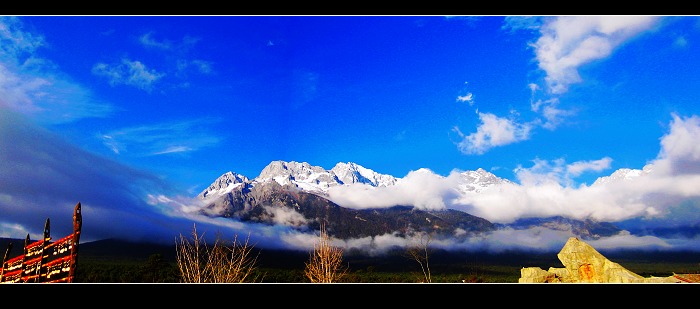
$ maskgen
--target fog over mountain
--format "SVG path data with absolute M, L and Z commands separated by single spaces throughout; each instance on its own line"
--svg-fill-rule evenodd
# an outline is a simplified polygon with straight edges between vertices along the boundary
M 274 161 L 252 180 L 245 176 L 227 172 L 196 196 L 181 194 L 169 187 L 168 182 L 153 175 L 109 160 L 76 147 L 47 131 L 37 127 L 20 115 L 4 110 L 0 115 L 0 160 L 4 165 L 0 172 L 0 202 L 2 237 L 23 238 L 28 232 L 35 239 L 42 233 L 44 218 L 51 217 L 53 235 L 69 234 L 73 206 L 79 201 L 83 204 L 84 241 L 112 238 L 172 243 L 179 234 L 188 235 L 195 223 L 198 231 L 213 235 L 217 230 L 229 235 L 250 235 L 252 241 L 261 247 L 311 248 L 317 237 L 316 231 L 301 232 L 284 225 L 249 224 L 230 219 L 204 216 L 198 213 L 207 201 L 247 182 L 274 182 L 290 185 L 325 197 L 343 207 L 354 209 L 380 208 L 398 205 L 411 205 L 424 210 L 457 209 L 496 223 L 511 223 L 517 219 L 559 216 L 581 220 L 589 219 L 616 224 L 625 229 L 622 233 L 589 242 L 596 248 L 630 248 L 662 250 L 700 250 L 698 239 L 700 168 L 700 145 L 694 142 L 700 139 L 700 117 L 674 116 L 667 134 L 661 137 L 658 156 L 639 169 L 620 169 L 588 185 L 567 186 L 566 166 L 557 162 L 537 161 L 532 167 L 518 167 L 518 183 L 506 180 L 482 169 L 474 171 L 454 171 L 445 177 L 426 169 L 415 170 L 402 177 L 384 175 L 354 163 L 340 163 L 328 170 L 307 163 Z M 458 242 L 447 240 L 436 241 L 433 245 L 453 249 L 489 249 L 519 248 L 530 250 L 557 250 L 572 232 L 536 226 L 525 230 L 508 228 Z M 395 235 L 380 235 L 372 238 L 337 240 L 335 244 L 348 248 L 361 248 L 377 252 L 387 247 L 405 245 L 407 240 Z
M 251 185 L 273 181 L 322 196 L 343 207 L 354 209 L 384 208 L 399 205 L 411 205 L 424 210 L 456 209 L 506 226 L 519 219 L 556 217 L 612 223 L 624 228 L 620 234 L 591 241 L 600 248 L 698 249 L 694 242 L 698 236 L 698 199 L 699 191 L 695 189 L 700 180 L 695 167 L 700 159 L 700 148 L 689 141 L 700 136 L 700 118 L 695 116 L 687 118 L 674 115 L 667 134 L 661 138 L 661 150 L 656 158 L 640 169 L 622 168 L 589 184 L 568 185 L 568 174 L 595 167 L 595 162 L 579 162 L 565 166 L 560 162 L 535 161 L 534 167 L 519 167 L 516 171 L 519 183 L 503 179 L 483 169 L 472 171 L 455 170 L 447 176 L 438 175 L 427 169 L 417 169 L 400 178 L 380 174 L 354 163 L 339 163 L 329 171 L 307 163 L 275 161 L 266 167 L 259 176 L 250 181 Z M 496 249 L 501 246 L 534 249 L 556 248 L 570 231 L 535 226 L 525 230 L 501 229 L 481 239 L 440 244 L 447 248 L 483 248 Z M 226 173 L 198 196 L 206 202 L 243 184 L 245 176 L 236 176 L 240 181 L 222 182 L 236 174 Z M 373 246 L 375 240 L 346 241 L 345 246 Z M 401 241 L 386 235 L 390 243 L 396 244 Z

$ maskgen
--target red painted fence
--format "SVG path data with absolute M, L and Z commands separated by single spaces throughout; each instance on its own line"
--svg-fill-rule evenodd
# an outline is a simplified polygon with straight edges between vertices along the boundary
M 9 244 L 2 261 L 2 269 L 0 273 L 0 283 L 46 283 L 73 282 L 77 263 L 78 247 L 82 224 L 81 205 L 79 201 L 75 206 L 73 218 L 73 233 L 54 242 L 50 242 L 50 222 L 47 218 L 42 239 L 31 243 L 28 233 L 25 240 L 23 254 L 9 259 L 12 243 Z

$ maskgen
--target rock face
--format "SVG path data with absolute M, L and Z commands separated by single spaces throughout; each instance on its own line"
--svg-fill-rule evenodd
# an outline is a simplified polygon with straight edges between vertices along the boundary
M 674 276 L 664 277 L 654 277 L 646 278 L 639 275 L 626 269 L 617 263 L 610 261 L 588 244 L 575 237 L 571 237 L 557 255 L 559 259 L 565 267 L 563 268 L 556 268 L 552 267 L 547 271 L 537 267 L 529 267 L 521 269 L 521 277 L 518 283 L 676 283 L 683 282 Z
M 604 222 L 598 222 L 590 219 L 578 220 L 568 218 L 560 216 L 540 218 L 522 218 L 503 226 L 512 228 L 518 230 L 538 227 L 542 227 L 553 230 L 562 231 L 569 231 L 572 236 L 585 240 L 596 240 L 602 237 L 607 237 L 615 235 L 623 230 L 610 223 Z
M 420 231 L 434 231 L 438 236 L 463 240 L 468 237 L 495 230 L 495 225 L 487 220 L 461 211 L 451 209 L 430 211 L 417 209 L 412 206 L 399 205 L 387 208 L 369 209 L 354 209 L 342 207 L 325 198 L 299 189 L 290 183 L 281 186 L 277 181 L 261 182 L 253 185 L 246 181 L 239 183 L 222 183 L 219 187 L 226 186 L 224 191 L 211 191 L 215 197 L 200 209 L 200 214 L 212 217 L 232 218 L 239 221 L 292 227 L 300 231 L 319 230 L 321 222 L 325 222 L 328 235 L 342 239 L 373 237 L 388 234 L 399 236 L 408 235 Z M 227 192 L 221 196 L 219 192 Z

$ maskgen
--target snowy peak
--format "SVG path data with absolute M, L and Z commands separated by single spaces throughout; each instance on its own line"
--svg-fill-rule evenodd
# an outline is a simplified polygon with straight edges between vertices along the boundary
M 273 179 L 279 181 L 284 179 L 291 180 L 297 180 L 302 181 L 326 172 L 322 167 L 316 166 L 312 166 L 306 162 L 301 163 L 293 161 L 289 162 L 281 161 L 273 161 L 263 169 L 261 173 L 255 180 L 262 181 Z
M 344 163 L 343 162 L 335 164 L 337 165 L 330 170 L 342 184 L 362 183 L 377 187 L 384 187 L 396 184 L 397 179 L 393 176 L 384 174 L 380 174 L 372 170 L 352 162 Z
M 246 177 L 235 173 L 229 172 L 220 177 L 198 196 L 201 199 L 216 195 L 223 195 L 238 187 L 240 183 L 248 183 L 252 186 L 274 182 L 284 186 L 292 186 L 304 191 L 321 195 L 326 195 L 329 187 L 359 183 L 377 187 L 384 187 L 396 184 L 397 180 L 394 176 L 381 174 L 352 162 L 336 164 L 330 171 L 318 166 L 313 166 L 306 162 L 288 162 L 277 160 L 267 165 L 256 178 L 251 181 Z
M 232 191 L 234 188 L 239 186 L 243 183 L 250 180 L 245 176 L 235 173 L 229 171 L 218 178 L 206 189 L 200 193 L 198 197 L 201 199 L 216 195 L 222 195 Z
M 458 187 L 459 191 L 464 193 L 469 192 L 474 192 L 478 193 L 489 187 L 505 183 L 511 183 L 511 181 L 499 177 L 481 168 L 480 168 L 475 171 L 465 171 L 460 173 L 460 179 Z
M 340 183 L 335 175 L 319 166 L 313 166 L 306 162 L 297 162 L 273 161 L 263 169 L 261 173 L 254 181 L 258 183 L 266 183 L 271 181 L 275 181 L 281 185 L 293 185 L 303 190 L 315 193 L 325 193 L 328 188 L 332 186 L 339 185 Z
M 637 169 L 622 168 L 615 171 L 609 176 L 604 176 L 597 179 L 592 185 L 599 185 L 611 183 L 615 183 L 623 181 L 628 181 L 644 175 L 648 174 L 652 171 L 650 166 L 645 166 L 643 170 Z
M 338 162 L 332 169 L 327 170 L 319 166 L 313 166 L 306 162 L 287 162 L 279 160 L 268 164 L 255 179 L 250 180 L 245 176 L 231 172 L 225 173 L 216 180 L 206 189 L 197 196 L 201 199 L 206 199 L 227 194 L 238 188 L 244 188 L 273 183 L 294 188 L 310 193 L 327 197 L 329 188 L 337 186 L 345 186 L 353 184 L 362 184 L 374 187 L 389 187 L 397 185 L 403 179 L 385 174 L 381 174 L 352 162 Z M 465 171 L 460 173 L 457 191 L 463 193 L 479 193 L 486 189 L 500 184 L 511 183 L 509 180 L 498 177 L 480 168 L 474 171 Z M 428 169 L 422 168 L 414 172 L 434 174 Z
M 265 167 L 261 173 L 255 180 L 257 182 L 264 182 L 275 181 L 282 185 L 294 185 L 300 189 L 316 193 L 326 193 L 328 188 L 335 186 L 359 183 L 377 187 L 394 185 L 398 179 L 390 175 L 381 174 L 377 173 L 372 170 L 352 162 L 344 163 L 339 163 L 329 171 L 319 166 L 313 166 L 306 162 L 296 162 L 274 161 Z

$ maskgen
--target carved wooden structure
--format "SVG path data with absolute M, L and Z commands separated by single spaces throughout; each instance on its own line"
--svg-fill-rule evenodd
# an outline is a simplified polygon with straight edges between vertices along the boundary
M 2 261 L 2 268 L 0 272 L 0 283 L 46 283 L 73 282 L 77 265 L 78 247 L 82 224 L 81 205 L 79 201 L 75 207 L 73 217 L 73 233 L 54 242 L 50 242 L 50 221 L 47 217 L 43 234 L 43 239 L 31 243 L 29 234 L 27 234 L 24 244 L 23 254 L 8 260 L 13 243 L 9 243 Z

